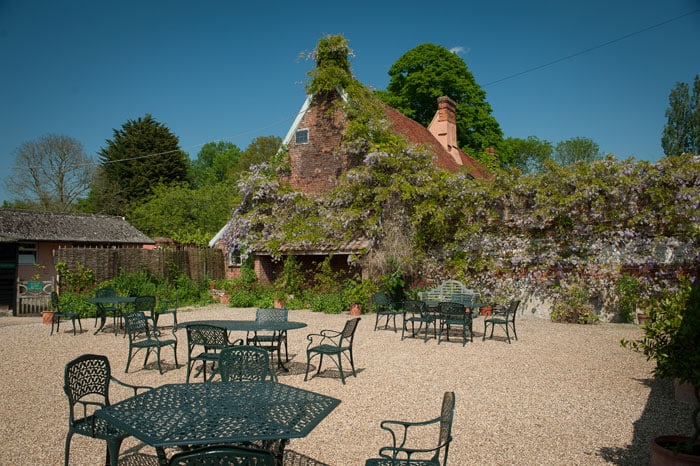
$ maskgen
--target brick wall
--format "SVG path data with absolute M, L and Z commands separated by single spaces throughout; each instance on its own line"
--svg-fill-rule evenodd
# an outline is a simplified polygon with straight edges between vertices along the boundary
M 290 142 L 289 147 L 291 170 L 289 181 L 294 188 L 309 193 L 322 193 L 335 186 L 338 178 L 348 165 L 347 157 L 340 150 L 345 119 L 344 113 L 338 108 L 334 108 L 342 101 L 336 92 L 314 96 L 309 108 L 299 125 L 298 130 L 308 130 L 308 143 L 296 144 L 294 136 Z

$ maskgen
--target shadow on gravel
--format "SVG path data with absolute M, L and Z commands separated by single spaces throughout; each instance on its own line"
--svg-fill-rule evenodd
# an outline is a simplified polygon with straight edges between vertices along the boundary
M 651 390 L 641 417 L 634 424 L 634 432 L 632 442 L 623 448 L 601 447 L 596 454 L 610 463 L 625 466 L 636 466 L 650 463 L 650 443 L 653 438 L 662 435 L 686 434 L 692 431 L 690 420 L 691 405 L 675 401 L 673 383 L 669 380 L 655 379 L 638 379 L 639 383 L 647 385 Z

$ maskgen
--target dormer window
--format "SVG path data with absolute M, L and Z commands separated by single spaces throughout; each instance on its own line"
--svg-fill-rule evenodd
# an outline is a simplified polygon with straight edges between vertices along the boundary
M 297 131 L 296 130 L 295 139 L 295 144 L 306 144 L 310 141 L 308 136 L 309 130 L 307 129 L 302 129 Z

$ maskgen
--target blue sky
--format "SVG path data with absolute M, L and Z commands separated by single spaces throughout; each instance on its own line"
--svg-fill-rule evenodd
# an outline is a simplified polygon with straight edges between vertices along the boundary
M 305 98 L 304 83 L 314 63 L 299 58 L 327 34 L 343 34 L 353 50 L 352 71 L 361 82 L 376 89 L 386 89 L 389 67 L 405 52 L 423 43 L 434 43 L 457 51 L 484 90 L 505 136 L 525 138 L 532 135 L 555 143 L 578 136 L 592 138 L 606 154 L 655 161 L 663 155 L 660 142 L 670 90 L 680 81 L 691 83 L 700 70 L 700 0 L 685 0 L 493 1 L 487 2 L 451 1 L 284 1 L 250 2 L 216 1 L 78 1 L 0 0 L 0 201 L 8 198 L 2 187 L 14 164 L 14 151 L 23 143 L 49 133 L 71 136 L 82 143 L 87 154 L 93 156 L 125 121 L 151 114 L 179 137 L 181 146 L 194 159 L 203 144 L 224 139 L 244 149 L 254 137 L 272 135 L 283 137 Z

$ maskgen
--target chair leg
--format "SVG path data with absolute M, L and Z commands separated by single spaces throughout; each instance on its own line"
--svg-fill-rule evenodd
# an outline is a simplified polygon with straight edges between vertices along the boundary
M 337 357 L 338 359 L 338 361 L 337 365 L 340 373 L 341 381 L 344 384 L 346 384 L 343 370 L 342 365 L 342 353 L 339 353 Z
M 64 466 L 69 466 L 70 447 L 73 434 L 73 432 L 69 430 L 66 437 L 65 443 L 64 462 Z
M 132 348 L 130 347 L 126 366 L 125 371 L 125 373 L 128 373 L 128 368 L 129 368 L 132 357 Z

